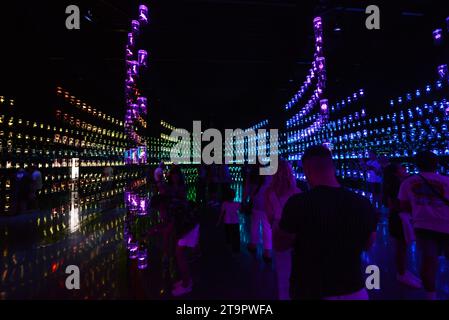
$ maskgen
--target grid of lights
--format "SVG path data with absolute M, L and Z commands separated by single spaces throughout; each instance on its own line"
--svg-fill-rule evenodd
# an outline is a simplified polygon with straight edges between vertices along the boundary
M 117 125 L 123 127 L 124 125 L 123 121 L 121 121 L 107 114 L 92 107 L 92 106 L 70 94 L 70 92 L 61 87 L 56 87 L 57 97 L 61 97 L 72 105 L 84 112 L 95 117 L 109 122 L 112 124 Z
M 324 91 L 326 84 L 326 68 L 325 59 L 323 55 L 323 30 L 321 17 L 317 17 L 313 20 L 315 40 L 315 48 L 314 59 L 310 73 L 316 78 L 315 84 L 316 84 L 315 90 L 312 92 L 312 96 L 300 110 L 286 121 L 286 128 L 290 130 L 286 136 L 286 141 L 287 145 L 314 134 L 328 121 L 329 115 L 329 105 L 328 100 L 323 98 Z M 287 110 L 298 103 L 303 96 L 303 92 L 300 91 L 286 106 Z M 310 114 L 318 104 L 319 107 L 316 113 L 311 115 Z M 306 83 L 312 82 L 309 74 L 306 79 Z M 291 130 L 296 127 L 302 127 L 295 130 Z M 308 126 L 305 124 L 311 122 Z
M 365 93 L 364 89 L 359 89 L 359 90 L 355 92 L 351 95 L 346 98 L 341 100 L 337 102 L 331 106 L 330 111 L 331 113 L 336 112 L 337 112 L 344 109 L 350 105 L 360 101 L 365 95 Z M 362 109 L 361 113 L 364 113 L 364 110 Z
M 414 93 L 409 92 L 404 95 L 405 96 L 400 96 L 394 99 L 390 99 L 389 105 L 392 107 L 397 106 L 403 105 L 406 103 L 411 103 L 418 99 L 423 98 L 423 96 L 431 94 L 434 90 L 439 90 L 443 88 L 447 82 L 448 81 L 444 82 L 441 80 L 437 80 L 434 84 L 433 86 L 429 84 L 425 86 L 426 87 L 420 89 L 416 89 Z M 439 67 L 438 69 L 438 73 L 441 77 L 440 69 Z M 447 67 L 446 65 L 446 69 L 447 71 Z
M 285 106 L 285 110 L 288 110 L 299 104 L 309 90 L 309 89 L 314 88 L 311 96 L 300 112 L 298 116 L 305 116 L 320 100 L 325 89 L 326 75 L 325 59 L 323 55 L 323 30 L 321 17 L 316 17 L 313 21 L 314 26 L 315 44 L 314 60 L 303 84 L 299 90 Z
M 46 123 L 30 118 L 20 118 L 15 116 L 16 110 L 8 106 L 14 105 L 14 99 L 3 97 L 0 110 L 0 148 L 3 158 L 0 162 L 0 214 L 12 214 L 17 213 L 14 191 L 17 170 L 36 166 L 43 173 L 43 187 L 38 196 L 46 203 L 51 203 L 63 193 L 70 192 L 74 184 L 71 174 L 73 160 L 77 158 L 77 166 L 81 169 L 75 183 L 84 194 L 96 195 L 94 200 L 107 199 L 114 194 L 104 190 L 104 184 L 113 182 L 115 186 L 124 185 L 130 180 L 144 176 L 143 168 L 127 167 L 123 158 L 123 152 L 133 143 L 123 132 L 123 123 L 104 113 L 89 106 L 66 91 L 59 87 L 56 95 L 62 99 L 58 103 L 58 107 L 53 117 Z M 103 171 L 104 167 L 113 167 L 113 174 L 106 177 Z M 77 108 L 70 111 L 70 106 Z M 78 116 L 87 120 L 82 121 Z
M 172 131 L 176 130 L 176 127 L 170 124 L 163 120 L 162 121 L 161 119 L 160 124 L 163 128 L 169 129 L 167 130 L 172 130 Z

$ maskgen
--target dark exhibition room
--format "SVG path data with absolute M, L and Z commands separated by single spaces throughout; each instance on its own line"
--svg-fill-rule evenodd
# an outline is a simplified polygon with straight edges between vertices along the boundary
M 170 313 L 202 318 L 264 315 L 280 320 L 281 308 L 301 308 L 297 300 L 449 300 L 449 2 L 424 0 L 392 1 L 310 0 L 100 0 L 42 1 L 0 3 L 0 305 L 18 301 L 143 300 L 156 308 L 171 308 Z M 234 301 L 209 307 L 212 301 Z M 202 300 L 204 307 L 192 308 Z

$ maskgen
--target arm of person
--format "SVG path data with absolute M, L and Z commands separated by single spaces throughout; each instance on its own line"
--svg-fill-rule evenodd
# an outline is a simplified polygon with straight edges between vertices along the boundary
M 286 251 L 293 247 L 295 241 L 296 235 L 285 231 L 279 226 L 279 222 L 275 221 L 273 224 L 273 235 L 274 249 L 277 251 L 281 252 Z
M 295 205 L 294 197 L 291 197 L 287 202 L 284 207 L 282 211 L 281 221 L 275 221 L 272 226 L 273 230 L 273 238 L 274 246 L 275 250 L 280 252 L 285 251 L 293 247 L 296 240 L 296 236 L 298 228 L 299 222 L 300 217 L 301 219 L 300 206 Z
M 400 202 L 400 208 L 401 212 L 410 213 L 411 215 L 412 211 L 412 208 L 410 199 L 409 195 L 410 193 L 408 189 L 409 185 L 406 181 L 401 184 L 400 189 L 398 194 L 398 198 Z

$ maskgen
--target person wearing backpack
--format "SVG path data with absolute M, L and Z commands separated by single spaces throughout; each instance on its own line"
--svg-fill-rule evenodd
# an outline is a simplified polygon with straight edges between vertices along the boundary
M 436 300 L 436 277 L 438 270 L 438 266 L 439 256 L 444 254 L 449 258 L 449 177 L 444 176 L 437 173 L 438 165 L 438 157 L 433 153 L 429 151 L 426 151 L 416 154 L 416 164 L 420 173 L 407 178 L 401 185 L 398 197 L 400 201 L 401 211 L 406 212 L 411 214 L 418 246 L 422 255 L 421 276 L 426 293 L 426 299 L 431 300 Z

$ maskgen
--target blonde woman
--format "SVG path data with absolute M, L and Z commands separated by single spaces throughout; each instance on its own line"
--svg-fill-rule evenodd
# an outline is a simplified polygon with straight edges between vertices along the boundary
M 283 208 L 288 199 L 293 195 L 302 192 L 296 185 L 296 182 L 291 165 L 286 160 L 280 160 L 277 172 L 273 176 L 270 184 L 265 193 L 265 204 L 267 217 L 271 224 L 278 223 L 281 218 Z M 280 252 L 274 251 L 275 260 L 278 285 L 278 296 L 279 300 L 289 300 L 289 280 L 291 268 L 291 249 L 290 251 Z

